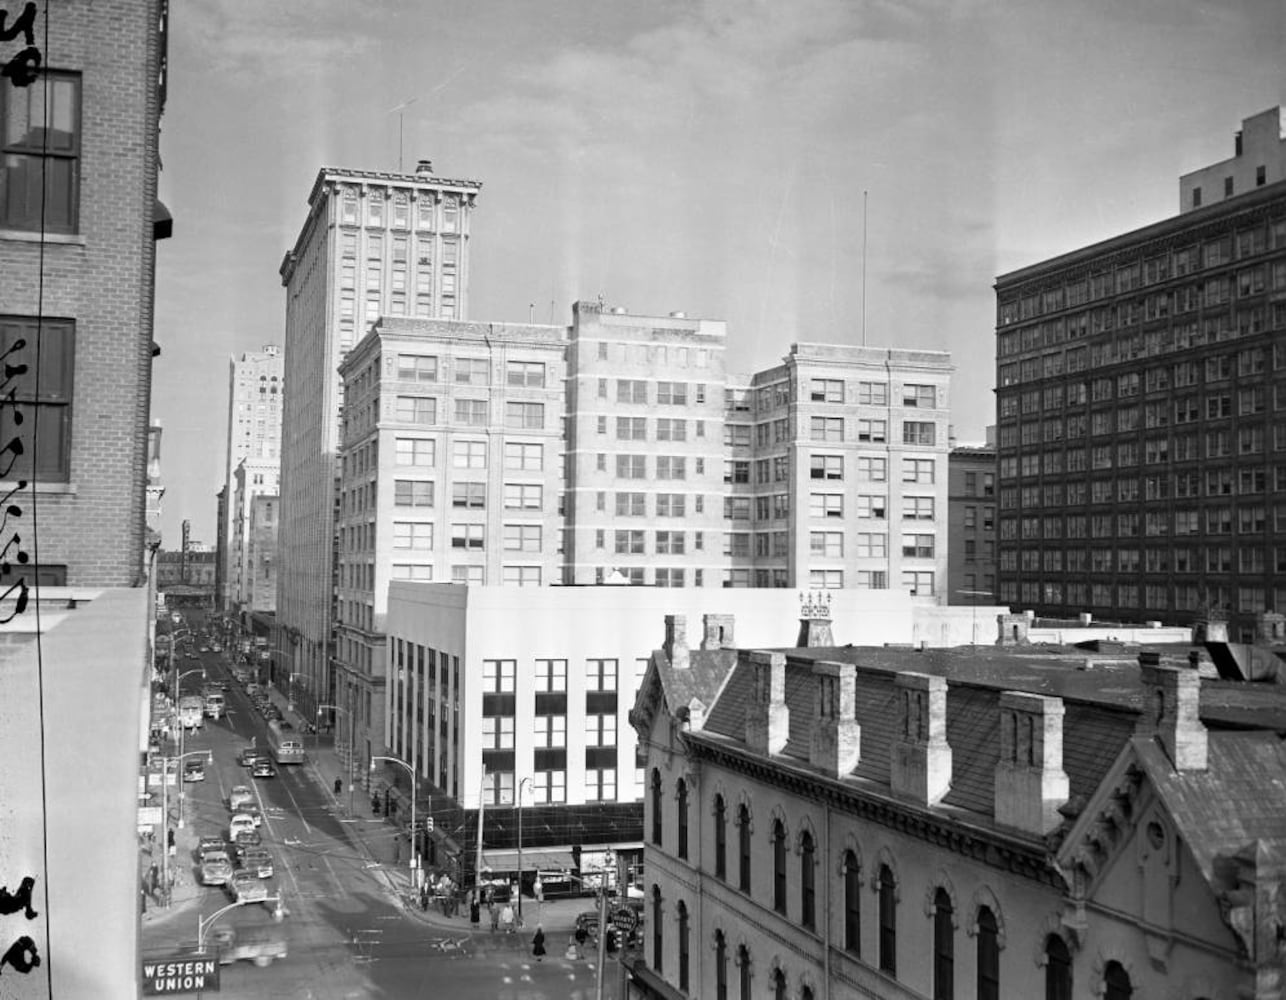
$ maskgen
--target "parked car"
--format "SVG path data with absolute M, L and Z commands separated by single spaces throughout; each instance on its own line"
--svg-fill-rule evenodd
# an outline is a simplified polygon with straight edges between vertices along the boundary
M 185 762 L 184 766 L 183 781 L 188 782 L 203 781 L 205 778 L 205 762 L 199 759 L 193 759 Z
M 261 847 L 263 842 L 260 832 L 252 827 L 240 829 L 234 836 L 233 841 L 234 847 L 239 856 L 251 849 Z
M 247 802 L 243 801 L 235 809 L 233 815 L 234 819 L 240 816 L 250 816 L 256 829 L 262 824 L 262 816 L 260 808 L 257 802 L 251 801 Z
M 232 875 L 228 884 L 228 889 L 234 901 L 241 902 L 252 902 L 265 900 L 268 895 L 267 887 L 255 872 L 244 869 L 237 869 Z
M 276 768 L 270 760 L 264 759 L 254 763 L 251 773 L 253 778 L 271 778 L 277 775 Z
M 241 832 L 248 831 L 257 833 L 257 826 L 253 816 L 242 813 L 234 813 L 229 822 L 229 837 L 232 843 L 237 843 L 237 837 Z
M 267 848 L 258 847 L 256 848 L 247 848 L 242 854 L 240 859 L 241 865 L 246 870 L 255 872 L 259 878 L 264 879 L 273 877 L 275 870 L 272 856 Z
M 203 858 L 201 865 L 201 882 L 205 885 L 226 885 L 233 875 L 233 868 L 231 860 L 224 850 L 210 850 Z
M 237 785 L 232 788 L 229 798 L 229 808 L 234 811 L 243 803 L 253 803 L 255 800 L 255 795 L 253 790 L 250 786 L 242 785 Z
M 252 747 L 247 747 L 242 750 L 239 759 L 241 765 L 249 767 L 265 757 L 263 751 Z
M 227 851 L 227 842 L 220 836 L 202 836 L 199 841 L 196 850 L 196 854 L 198 859 L 203 861 L 206 853 L 210 851 Z

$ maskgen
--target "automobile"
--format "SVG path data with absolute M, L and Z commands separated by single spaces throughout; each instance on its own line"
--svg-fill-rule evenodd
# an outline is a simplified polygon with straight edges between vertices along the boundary
M 210 650 L 213 652 L 218 653 L 222 651 L 221 645 L 217 643 L 210 643 Z
M 276 768 L 270 760 L 263 759 L 258 761 L 253 765 L 251 774 L 253 778 L 269 778 L 276 777 L 277 773 Z
M 203 885 L 226 885 L 233 876 L 233 868 L 231 860 L 224 850 L 212 851 L 206 853 L 201 862 L 201 881 Z
M 231 896 L 235 902 L 250 902 L 266 900 L 268 894 L 267 887 L 256 872 L 250 871 L 243 868 L 239 868 L 233 872 L 227 884 Z
M 257 832 L 257 826 L 254 816 L 235 811 L 229 821 L 229 838 L 231 842 L 237 843 L 237 836 L 240 832 L 247 831 Z
M 187 782 L 203 781 L 205 778 L 205 764 L 203 760 L 196 759 L 186 761 L 184 765 L 183 780 Z
M 206 653 L 210 651 L 209 646 L 201 645 L 198 651 L 201 653 Z
M 255 872 L 260 879 L 271 878 L 274 874 L 274 865 L 272 856 L 268 849 L 263 847 L 248 848 L 241 854 L 240 863 L 244 869 Z
M 241 765 L 249 767 L 254 765 L 258 760 L 263 759 L 265 755 L 261 750 L 251 747 L 247 747 L 242 750 L 239 759 Z
M 234 811 L 233 818 L 240 816 L 250 816 L 256 828 L 260 826 L 262 822 L 262 818 L 261 811 L 257 803 L 252 801 L 248 802 L 241 802 Z
M 260 831 L 252 826 L 244 827 L 234 834 L 233 845 L 239 857 L 251 849 L 261 847 L 263 843 Z
M 231 927 L 225 926 L 216 928 L 212 937 L 218 948 L 219 961 L 220 965 L 229 965 L 241 960 L 251 961 L 258 967 L 267 967 L 276 959 L 285 959 L 288 954 L 286 943 L 283 939 L 248 936 L 238 939 L 235 930 Z
M 229 800 L 229 808 L 235 812 L 239 805 L 245 802 L 255 802 L 254 790 L 249 786 L 241 785 L 235 785 L 230 793 Z
M 199 859 L 206 851 L 217 850 L 226 851 L 227 847 L 226 841 L 220 836 L 203 836 L 199 839 L 196 850 L 196 853 Z
M 278 707 L 270 703 L 264 706 L 263 716 L 270 721 L 275 721 L 283 719 L 282 713 Z

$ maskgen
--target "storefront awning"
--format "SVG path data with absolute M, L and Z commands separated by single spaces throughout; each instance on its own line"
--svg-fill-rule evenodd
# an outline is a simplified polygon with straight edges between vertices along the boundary
M 522 867 L 524 871 L 545 870 L 576 870 L 576 865 L 574 857 L 570 849 L 566 850 L 539 848 L 522 851 Z M 518 851 L 483 851 L 483 867 L 494 872 L 518 872 Z

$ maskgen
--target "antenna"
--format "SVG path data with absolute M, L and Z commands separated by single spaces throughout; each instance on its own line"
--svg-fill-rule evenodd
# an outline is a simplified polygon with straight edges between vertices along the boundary
M 866 275 L 867 253 L 867 204 L 868 192 L 863 190 L 863 235 L 861 281 L 861 324 L 862 346 L 867 346 L 866 320 Z
M 386 114 L 398 113 L 399 125 L 398 173 L 401 173 L 403 169 L 403 122 L 405 109 L 416 103 L 419 98 L 413 97 L 404 101 L 400 104 L 389 110 Z

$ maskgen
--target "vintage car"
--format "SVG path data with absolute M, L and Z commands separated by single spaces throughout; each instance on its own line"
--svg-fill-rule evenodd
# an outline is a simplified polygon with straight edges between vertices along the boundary
M 237 785 L 232 788 L 229 797 L 229 807 L 234 811 L 243 803 L 253 803 L 256 799 L 253 791 L 249 786 L 241 785 Z
M 224 850 L 209 850 L 203 855 L 201 863 L 201 882 L 205 885 L 226 885 L 233 875 L 232 861 Z

